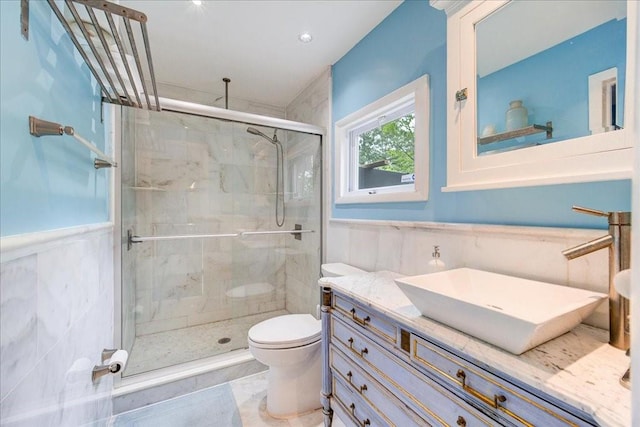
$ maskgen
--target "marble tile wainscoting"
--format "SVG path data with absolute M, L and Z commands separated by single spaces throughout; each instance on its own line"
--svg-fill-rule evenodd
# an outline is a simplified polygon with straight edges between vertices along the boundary
M 605 230 L 444 223 L 331 219 L 329 223 L 327 250 L 327 262 L 344 262 L 369 271 L 389 270 L 405 275 L 416 275 L 430 272 L 428 264 L 435 244 L 440 247 L 441 258 L 447 269 L 468 267 L 599 292 L 608 293 L 608 250 L 603 250 L 569 261 L 561 254 L 562 250 L 607 234 Z M 608 304 L 602 304 L 584 323 L 608 330 Z
M 81 425 L 99 420 L 108 420 L 112 413 L 111 395 L 113 380 L 111 376 L 104 376 L 94 384 L 91 379 L 92 366 L 100 363 L 101 353 L 104 348 L 114 348 L 113 254 L 113 223 L 104 223 L 58 230 L 1 238 L 0 293 L 0 353 L 1 426 Z

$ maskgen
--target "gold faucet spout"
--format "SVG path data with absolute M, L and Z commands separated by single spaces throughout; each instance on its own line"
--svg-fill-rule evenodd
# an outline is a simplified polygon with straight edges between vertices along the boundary
M 614 238 L 609 234 L 590 241 L 562 251 L 562 253 L 567 259 L 571 260 L 579 257 L 608 247 L 614 243 Z

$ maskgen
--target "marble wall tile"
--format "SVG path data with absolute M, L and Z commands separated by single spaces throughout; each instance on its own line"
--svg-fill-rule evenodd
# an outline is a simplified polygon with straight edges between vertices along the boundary
M 432 272 L 429 265 L 434 244 L 440 247 L 441 259 L 448 268 L 471 267 L 531 279 L 606 293 L 608 289 L 608 251 L 600 251 L 568 262 L 561 254 L 561 250 L 597 237 L 598 231 L 592 230 L 550 229 L 532 227 L 478 226 L 467 224 L 403 223 L 379 221 L 357 221 L 335 220 L 330 222 L 327 246 L 327 262 L 344 262 L 369 271 L 390 270 L 406 275 L 414 275 Z M 585 323 L 602 328 L 608 328 L 608 307 L 603 303 Z
M 145 321 L 150 322 L 158 320 L 165 320 L 173 318 L 179 319 L 192 313 L 203 311 L 206 306 L 207 298 L 204 296 L 190 297 L 186 297 L 175 299 L 164 299 L 155 301 L 145 295 L 141 298 L 139 295 L 138 297 L 140 317 L 136 320 L 140 322 Z
M 376 229 L 368 228 L 351 229 L 349 244 L 349 251 L 353 262 L 357 265 L 363 266 L 364 270 L 373 271 L 375 268 L 377 256 L 378 238 L 378 232 Z
M 331 71 L 329 66 L 327 69 L 305 88 L 286 108 L 286 118 L 290 120 L 298 121 L 312 124 L 326 128 L 329 128 L 328 114 L 329 110 L 328 102 L 330 90 L 330 83 Z
M 152 158 L 150 162 L 150 177 L 148 179 L 153 187 L 168 190 L 184 191 L 197 188 L 200 189 L 208 186 L 208 176 L 205 157 L 204 159 L 200 158 L 183 160 L 179 159 L 158 159 Z
M 348 226 L 344 224 L 330 224 L 327 230 L 325 231 L 327 235 L 326 263 L 343 262 L 350 262 L 349 237 L 350 230 Z
M 187 206 L 186 192 L 175 192 L 151 192 L 151 207 L 150 211 L 152 216 L 151 223 L 180 224 L 185 224 L 188 222 L 187 217 L 188 213 Z
M 58 341 L 61 333 L 67 331 L 86 309 L 97 300 L 99 277 L 98 254 L 87 240 L 77 240 L 65 245 L 64 250 L 56 248 L 38 254 L 38 356 L 42 357 L 49 352 Z M 72 268 L 60 268 L 70 264 Z
M 8 394 L 34 367 L 37 359 L 37 255 L 26 256 L 26 257 L 0 264 L 0 358 L 2 362 L 0 366 L 0 400 L 4 399 Z
M 390 230 L 385 228 L 381 230 L 378 234 L 376 266 L 376 270 L 380 270 L 399 271 L 403 256 L 402 243 L 403 235 L 394 229 Z
M 165 299 L 177 299 L 188 297 L 199 296 L 203 294 L 203 281 L 202 252 L 194 254 L 182 253 L 167 255 L 159 255 L 154 257 L 153 276 L 153 301 L 159 301 Z
M 310 313 L 315 315 L 319 297 L 317 286 L 320 270 L 322 233 L 303 235 L 302 241 L 289 241 L 287 245 L 286 274 L 286 309 L 293 313 Z M 303 228 L 321 230 L 321 207 L 317 195 L 321 187 L 321 178 L 322 152 L 316 136 L 305 135 L 288 132 L 289 142 L 287 156 L 290 162 L 289 169 L 294 163 L 296 158 L 304 158 L 309 155 L 313 156 L 311 169 L 314 196 L 299 203 L 289 201 L 288 218 L 288 225 L 302 224 Z M 326 129 L 330 128 L 329 114 L 330 68 L 328 68 L 312 82 L 286 107 L 287 119 L 316 125 Z
M 114 325 L 113 274 L 113 235 L 111 227 L 73 235 L 45 245 L 28 247 L 30 254 L 2 264 L 0 270 L 2 313 L 2 400 L 0 404 L 0 424 L 10 426 L 57 425 L 80 425 L 109 418 L 112 412 L 111 397 L 112 377 L 108 376 L 94 384 L 91 380 L 92 365 L 100 362 L 100 354 L 103 348 L 113 348 Z M 17 362 L 12 356 L 21 356 Z

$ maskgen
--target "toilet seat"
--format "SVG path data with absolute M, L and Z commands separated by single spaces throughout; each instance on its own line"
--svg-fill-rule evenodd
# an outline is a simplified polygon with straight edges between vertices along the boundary
M 321 334 L 321 322 L 309 314 L 292 314 L 271 318 L 257 324 L 250 328 L 248 335 L 249 340 L 254 347 L 269 349 L 284 349 L 304 346 L 319 341 Z

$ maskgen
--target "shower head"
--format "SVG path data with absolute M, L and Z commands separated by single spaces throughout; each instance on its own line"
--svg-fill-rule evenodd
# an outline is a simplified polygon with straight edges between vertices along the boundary
M 260 136 L 264 138 L 273 144 L 277 144 L 278 142 L 276 133 L 277 129 L 274 131 L 274 135 L 273 138 L 268 137 L 267 135 L 256 129 L 252 127 L 247 127 L 247 132 L 251 134 Z

